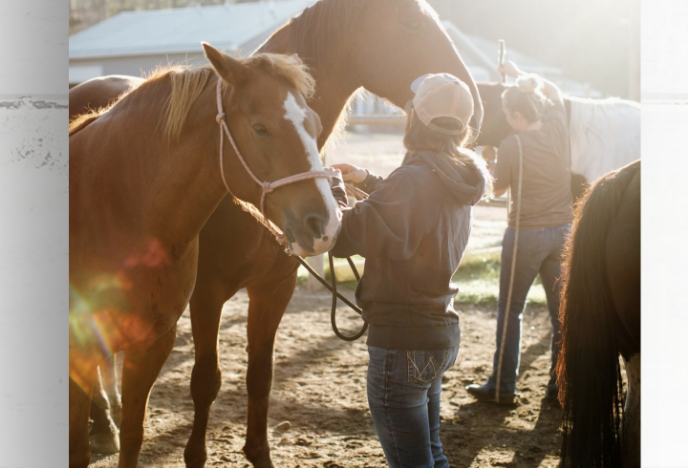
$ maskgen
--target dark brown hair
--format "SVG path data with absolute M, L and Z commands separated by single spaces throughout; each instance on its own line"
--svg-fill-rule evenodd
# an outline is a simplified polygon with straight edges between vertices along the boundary
M 486 176 L 486 189 L 485 197 L 491 197 L 493 181 L 486 168 L 484 160 L 464 146 L 471 141 L 473 133 L 471 127 L 465 127 L 456 119 L 448 117 L 439 117 L 432 120 L 433 124 L 448 130 L 461 130 L 458 135 L 448 135 L 435 132 L 424 124 L 415 114 L 412 101 L 409 101 L 405 108 L 407 119 L 404 141 L 405 148 L 409 151 L 419 151 L 426 150 L 441 154 L 467 167 L 472 168 L 477 171 L 482 171 Z

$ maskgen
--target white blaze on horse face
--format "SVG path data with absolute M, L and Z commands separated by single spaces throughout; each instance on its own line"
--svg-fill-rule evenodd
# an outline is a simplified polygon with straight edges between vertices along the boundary
M 292 93 L 288 92 L 284 105 L 286 111 L 285 118 L 293 123 L 306 151 L 311 166 L 310 171 L 323 171 L 316 140 L 306 130 L 304 124 L 306 116 L 306 109 L 300 107 Z M 328 180 L 323 178 L 313 179 L 316 185 L 320 191 L 328 213 L 328 220 L 322 237 L 318 239 L 314 239 L 314 248 L 315 254 L 323 253 L 331 248 L 338 234 L 341 224 L 341 213 L 337 208 L 337 204 L 332 194 Z M 304 255 L 305 253 L 299 244 L 293 246 L 294 252 L 298 255 Z

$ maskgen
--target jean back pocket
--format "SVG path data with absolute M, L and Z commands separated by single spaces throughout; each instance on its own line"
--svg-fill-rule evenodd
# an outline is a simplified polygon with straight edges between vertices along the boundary
M 427 350 L 419 350 L 407 351 L 408 377 L 408 382 L 413 384 L 426 385 L 431 383 L 440 378 L 447 369 L 453 365 L 456 358 L 456 348 L 449 349 Z

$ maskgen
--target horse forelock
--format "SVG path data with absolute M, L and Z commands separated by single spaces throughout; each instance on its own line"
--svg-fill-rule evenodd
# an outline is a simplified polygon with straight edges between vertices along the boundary
M 303 95 L 306 99 L 310 99 L 314 95 L 316 83 L 309 70 L 297 54 L 289 55 L 266 53 L 258 53 L 241 60 L 246 66 L 258 68 L 292 86 Z

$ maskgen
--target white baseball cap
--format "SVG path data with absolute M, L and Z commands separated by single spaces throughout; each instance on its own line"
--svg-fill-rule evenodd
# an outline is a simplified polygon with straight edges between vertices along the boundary
M 415 94 L 413 104 L 415 111 L 422 123 L 438 133 L 453 135 L 459 134 L 467 127 L 474 110 L 473 98 L 467 85 L 456 77 L 447 73 L 421 75 L 411 85 L 411 89 Z M 447 117 L 457 119 L 462 125 L 464 129 L 458 130 L 442 128 L 432 122 L 432 120 L 439 117 Z

